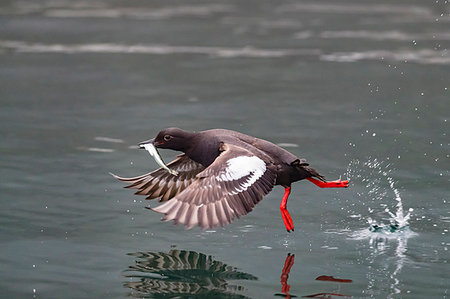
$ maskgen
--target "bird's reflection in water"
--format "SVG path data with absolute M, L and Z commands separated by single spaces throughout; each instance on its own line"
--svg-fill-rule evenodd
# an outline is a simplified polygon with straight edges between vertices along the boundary
M 329 292 L 325 293 L 318 293 L 310 295 L 304 296 L 302 297 L 308 298 L 329 299 L 331 299 L 335 297 L 348 297 L 346 298 L 352 297 L 351 295 L 347 295 L 338 293 L 332 293 Z M 352 283 L 352 280 L 350 279 L 334 278 L 336 277 L 325 275 L 321 275 L 314 280 L 319 281 L 323 281 L 337 283 Z
M 244 290 L 243 286 L 229 284 L 229 280 L 255 280 L 258 278 L 247 273 L 237 271 L 237 269 L 214 259 L 210 256 L 192 251 L 176 250 L 172 250 L 167 253 L 161 252 L 138 252 L 128 254 L 136 258 L 135 264 L 127 268 L 125 276 L 131 280 L 123 285 L 132 290 L 129 295 L 133 297 L 144 298 L 170 298 L 175 297 L 180 298 L 196 296 L 196 297 L 211 298 L 217 297 L 226 298 L 248 298 L 238 293 Z
M 281 296 L 289 299 L 297 296 L 289 294 L 290 286 L 287 282 L 288 280 L 290 271 L 294 263 L 295 255 L 293 254 L 288 253 L 288 254 L 285 260 L 284 266 L 282 270 L 280 282 L 281 282 L 281 290 L 282 294 L 274 294 L 277 296 Z
M 288 299 L 298 297 L 289 293 L 290 289 L 290 285 L 288 284 L 288 280 L 291 269 L 294 264 L 295 255 L 288 253 L 288 254 L 285 260 L 284 266 L 282 270 L 281 277 L 281 294 L 279 293 L 275 294 L 275 296 L 279 296 Z M 316 294 L 301 296 L 307 298 L 311 298 L 330 299 L 334 297 L 351 297 L 353 296 L 336 293 L 316 293 Z M 338 283 L 351 283 L 352 281 L 351 279 L 347 279 L 335 278 L 332 276 L 325 275 L 321 275 L 314 280 L 319 281 L 324 281 Z

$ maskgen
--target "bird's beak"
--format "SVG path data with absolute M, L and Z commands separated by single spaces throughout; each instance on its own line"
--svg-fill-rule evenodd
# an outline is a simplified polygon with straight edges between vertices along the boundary
M 144 149 L 144 145 L 147 144 L 153 144 L 154 146 L 154 138 L 146 141 L 141 142 L 138 144 L 139 148 Z

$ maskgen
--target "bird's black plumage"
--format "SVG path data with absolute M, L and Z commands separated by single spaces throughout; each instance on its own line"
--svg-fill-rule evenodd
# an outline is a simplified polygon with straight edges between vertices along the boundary
M 137 177 L 129 178 L 115 177 L 128 183 L 127 188 L 133 188 L 139 190 L 134 194 L 145 195 L 149 199 L 157 198 L 164 203 L 151 209 L 165 215 L 163 220 L 173 220 L 177 223 L 182 223 L 188 228 L 198 225 L 203 228 L 211 228 L 219 225 L 223 226 L 250 212 L 259 201 L 272 190 L 274 185 L 281 185 L 288 189 L 293 182 L 314 177 L 321 181 L 326 182 L 324 178 L 307 163 L 305 159 L 301 159 L 282 148 L 268 141 L 234 131 L 222 129 L 215 129 L 194 133 L 175 128 L 169 128 L 161 131 L 151 142 L 158 148 L 172 149 L 183 152 L 173 161 L 168 164 L 169 168 L 177 171 L 179 175 L 174 175 L 161 168 L 152 172 Z

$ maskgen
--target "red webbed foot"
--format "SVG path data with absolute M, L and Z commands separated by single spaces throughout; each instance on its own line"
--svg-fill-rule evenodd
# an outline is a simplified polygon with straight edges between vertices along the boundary
M 285 208 L 280 208 L 283 221 L 285 225 L 287 232 L 289 232 L 294 231 L 294 227 L 292 219 L 287 209 Z
M 311 178 L 307 178 L 307 180 L 308 180 L 316 185 L 321 188 L 348 188 L 348 186 L 349 180 L 345 180 L 343 181 L 340 179 L 334 181 L 330 181 L 324 182 L 317 179 Z

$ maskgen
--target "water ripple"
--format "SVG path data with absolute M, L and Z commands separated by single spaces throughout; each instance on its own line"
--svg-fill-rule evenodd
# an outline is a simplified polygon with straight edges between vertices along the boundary
M 257 48 L 249 46 L 240 48 L 224 47 L 190 46 L 177 46 L 150 44 L 137 44 L 131 45 L 111 43 L 67 44 L 55 44 L 33 43 L 22 41 L 16 41 L 0 40 L 0 53 L 4 53 L 10 51 L 14 51 L 18 53 L 52 53 L 75 54 L 136 54 L 159 55 L 174 55 L 178 54 L 199 55 L 207 55 L 220 58 L 235 58 L 239 57 L 256 58 L 279 58 L 301 56 L 317 56 L 321 61 L 340 62 L 355 62 L 365 60 L 412 62 L 422 64 L 446 65 L 450 64 L 450 57 L 448 49 L 439 51 L 429 49 L 413 50 L 374 50 L 359 52 L 339 52 L 324 54 L 322 50 L 318 49 L 267 49 Z
M 167 7 L 148 9 L 137 8 L 129 9 L 131 8 L 107 9 L 60 9 L 52 9 L 45 12 L 46 16 L 50 17 L 67 18 L 67 17 L 74 18 L 121 18 L 121 17 L 137 19 L 163 19 L 182 16 L 207 16 L 216 13 L 233 11 L 232 7 L 228 5 L 213 4 L 211 5 L 185 6 Z
M 98 136 L 94 138 L 94 140 L 99 141 L 114 143 L 124 143 L 124 140 L 120 139 L 107 137 L 102 136 Z
M 361 30 L 353 31 L 325 31 L 320 34 L 320 38 L 332 39 L 334 38 L 339 39 L 343 38 L 356 39 L 386 40 L 408 41 L 429 40 L 450 40 L 450 32 L 432 33 L 408 33 L 395 30 L 391 31 L 375 31 Z
M 446 65 L 450 64 L 450 56 L 447 50 L 438 51 L 427 49 L 420 50 L 400 50 L 396 51 L 386 50 L 375 50 L 359 52 L 339 52 L 321 55 L 320 59 L 324 61 L 339 62 L 355 62 L 363 60 L 379 60 L 406 62 L 413 62 L 421 64 L 431 64 Z
M 40 13 L 47 17 L 60 18 L 119 18 L 142 19 L 166 19 L 175 17 L 192 16 L 207 16 L 219 13 L 229 12 L 234 10 L 233 6 L 222 4 L 188 5 L 178 6 L 156 7 L 147 8 L 145 7 L 132 8 L 128 7 L 120 7 L 110 8 L 105 5 L 105 3 L 85 2 L 78 3 L 78 2 L 69 2 L 58 5 L 47 3 L 34 4 L 32 3 L 23 3 L 19 2 L 9 9 L 0 10 L 0 15 L 16 14 L 17 15 L 24 15 Z
M 405 15 L 428 16 L 432 16 L 432 11 L 428 8 L 421 6 L 407 5 L 409 6 L 401 5 L 379 4 L 380 3 L 368 4 L 364 4 L 350 3 L 346 4 L 340 3 L 296 3 L 282 6 L 277 10 L 280 12 L 301 12 L 345 14 L 400 14 Z
M 148 54 L 159 55 L 182 54 L 190 54 L 209 55 L 224 58 L 246 57 L 257 58 L 275 58 L 291 56 L 316 55 L 320 54 L 320 50 L 314 49 L 265 49 L 250 47 L 237 48 L 215 47 L 193 46 L 174 46 L 164 45 L 142 44 L 130 45 L 110 43 L 75 44 L 71 45 L 67 44 L 55 44 L 29 43 L 21 41 L 0 41 L 0 48 L 12 50 L 23 53 L 53 53 L 76 54 L 86 53 L 115 54 Z

